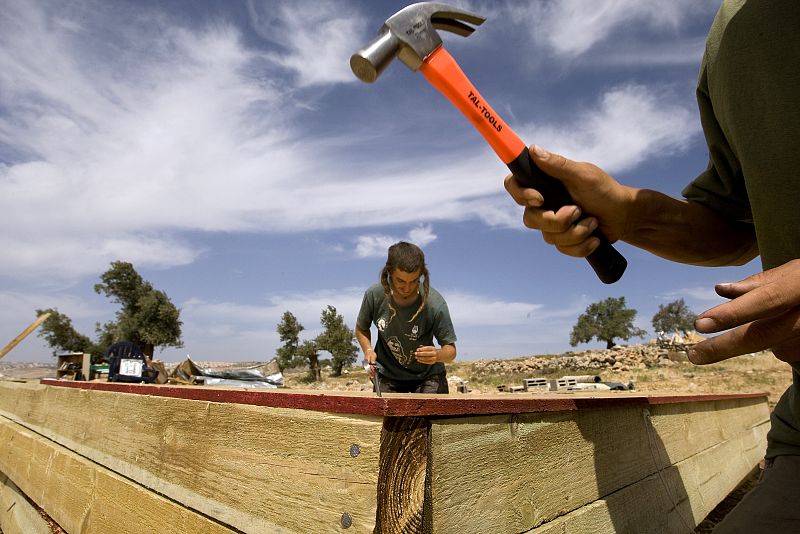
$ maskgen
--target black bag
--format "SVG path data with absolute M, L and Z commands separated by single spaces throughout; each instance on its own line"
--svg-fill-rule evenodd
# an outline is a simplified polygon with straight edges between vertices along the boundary
M 141 382 L 152 383 L 158 373 L 153 369 L 147 367 L 147 361 L 144 354 L 138 346 L 131 342 L 124 341 L 112 344 L 106 351 L 104 355 L 104 359 L 109 362 L 109 369 L 108 382 L 132 382 L 137 383 Z

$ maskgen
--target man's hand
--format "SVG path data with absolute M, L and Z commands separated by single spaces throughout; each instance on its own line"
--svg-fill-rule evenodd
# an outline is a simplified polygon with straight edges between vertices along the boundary
M 695 323 L 696 330 L 701 333 L 714 333 L 730 329 L 730 331 L 697 344 L 689 352 L 689 359 L 696 364 L 710 364 L 736 356 L 770 349 L 781 360 L 789 362 L 800 361 L 800 260 L 794 260 L 779 267 L 757 274 L 739 282 L 719 284 L 714 288 L 720 296 L 733 300 L 701 313 Z
M 562 182 L 577 205 L 562 206 L 557 212 L 541 209 L 543 198 L 537 190 L 522 187 L 511 174 L 505 178 L 505 186 L 508 192 L 518 204 L 525 207 L 523 222 L 529 228 L 541 230 L 545 241 L 566 255 L 585 258 L 599 246 L 599 239 L 590 235 L 599 224 L 602 233 L 613 243 L 625 235 L 628 216 L 627 212 L 634 195 L 634 189 L 623 186 L 595 165 L 572 161 L 560 155 L 547 152 L 536 145 L 531 145 L 530 152 L 532 159 L 540 169 Z
M 428 365 L 432 365 L 438 362 L 438 358 L 439 352 L 434 346 L 419 346 L 414 352 L 414 356 L 418 362 Z
M 448 343 L 437 349 L 433 346 L 421 346 L 416 349 L 413 354 L 417 361 L 423 364 L 432 365 L 438 362 L 445 363 L 449 363 L 455 360 L 457 353 L 455 343 Z
M 377 355 L 375 351 L 371 348 L 369 348 L 364 354 L 364 359 L 370 364 L 374 364 L 377 360 Z

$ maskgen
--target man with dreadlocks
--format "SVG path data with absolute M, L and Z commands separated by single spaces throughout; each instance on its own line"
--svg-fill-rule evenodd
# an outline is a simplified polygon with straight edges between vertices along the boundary
M 369 364 L 377 362 L 380 366 L 380 392 L 421 393 L 449 393 L 444 364 L 454 361 L 456 354 L 456 337 L 446 302 L 439 292 L 430 286 L 429 275 L 423 251 L 415 245 L 405 242 L 399 242 L 389 247 L 387 261 L 380 274 L 380 283 L 372 285 L 365 293 L 356 324 L 355 335 Z M 371 324 L 377 327 L 378 339 L 373 350 L 371 343 Z M 437 349 L 433 344 L 434 336 L 442 348 Z M 420 279 L 424 280 L 420 293 Z

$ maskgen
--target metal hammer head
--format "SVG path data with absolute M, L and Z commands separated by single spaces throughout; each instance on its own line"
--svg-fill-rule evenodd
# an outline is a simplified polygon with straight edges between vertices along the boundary
M 368 83 L 374 82 L 381 73 L 396 56 L 412 70 L 419 69 L 425 58 L 442 44 L 437 29 L 446 30 L 467 37 L 473 32 L 474 28 L 460 21 L 465 21 L 477 26 L 484 22 L 485 18 L 449 5 L 431 2 L 422 2 L 410 5 L 399 11 L 386 20 L 377 37 L 367 46 L 351 56 L 350 62 L 351 68 L 357 78 Z

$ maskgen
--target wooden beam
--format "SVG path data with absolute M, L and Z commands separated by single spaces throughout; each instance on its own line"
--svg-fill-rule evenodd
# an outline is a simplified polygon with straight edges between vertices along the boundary
M 713 507 L 711 503 L 718 502 L 754 470 L 745 471 L 743 477 L 737 465 L 720 471 L 719 463 L 725 464 L 728 458 L 742 457 L 741 447 L 749 445 L 733 440 L 721 445 L 721 450 L 709 450 L 687 459 L 672 467 L 571 512 L 526 532 L 530 534 L 594 534 L 600 532 L 633 532 L 644 534 L 691 533 Z M 695 482 L 695 477 L 705 477 L 705 483 L 695 486 L 688 486 L 687 481 Z M 764 437 L 767 430 L 766 426 L 757 430 Z
M 314 532 L 346 529 L 350 532 L 521 532 L 567 522 L 572 529 L 634 524 L 652 513 L 668 518 L 664 532 L 685 532 L 685 525 L 703 517 L 763 456 L 769 409 L 764 394 L 649 397 L 628 392 L 467 396 L 384 395 L 277 390 L 273 391 L 58 381 L 45 380 L 42 384 L 0 382 L 0 415 L 174 502 L 244 532 Z
M 632 406 L 572 413 L 550 413 L 435 420 L 431 421 L 431 528 L 436 532 L 523 532 L 585 507 L 598 508 L 592 504 L 638 484 L 655 492 L 628 492 L 611 507 L 612 520 L 629 508 L 641 511 L 678 507 L 692 521 L 701 520 L 763 457 L 770 413 L 764 398 L 698 401 L 682 405 L 662 404 L 644 408 Z M 643 530 L 636 528 L 609 531 L 680 532 L 684 530 Z M 668 472 L 670 489 L 655 484 Z M 656 482 L 642 482 L 656 475 Z
M 0 414 L 115 472 L 192 509 L 207 514 L 244 532 L 317 532 L 337 529 L 345 519 L 351 523 L 348 532 L 372 532 L 375 525 L 382 418 L 341 415 L 308 411 L 127 394 L 86 389 L 0 382 Z
M 384 394 L 381 398 L 370 392 L 317 391 L 280 389 L 274 390 L 257 390 L 226 387 L 211 388 L 192 386 L 172 386 L 103 382 L 61 381 L 42 378 L 41 384 L 61 387 L 203 401 L 244 404 L 258 406 L 389 417 L 423 417 L 556 412 L 611 408 L 622 406 L 650 406 L 664 404 L 682 404 L 687 402 L 737 398 L 763 398 L 765 393 L 710 395 L 668 395 L 650 396 L 635 392 L 607 391 L 557 393 L 516 393 L 512 395 L 489 394 L 485 395 Z
M 0 352 L 0 359 L 1 359 L 24 339 L 44 322 L 50 315 L 50 313 L 44 313 L 35 320 L 16 337 L 3 348 Z
M 10 479 L 29 497 L 41 507 L 64 529 L 71 534 L 115 532 L 121 534 L 149 532 L 184 534 L 188 532 L 202 532 L 210 534 L 219 534 L 235 532 L 225 526 L 189 510 L 130 481 L 5 418 L 0 418 L 0 442 L 4 443 L 0 460 L 0 471 Z
M 0 531 L 4 534 L 52 534 L 50 526 L 39 513 L 37 509 L 8 477 L 0 471 Z
M 423 531 L 425 520 L 426 474 L 429 424 L 427 420 L 422 418 L 385 418 L 381 438 L 381 449 L 379 465 L 377 515 L 375 532 L 390 534 L 403 534 Z

